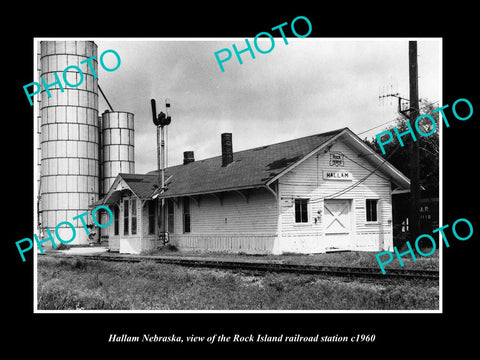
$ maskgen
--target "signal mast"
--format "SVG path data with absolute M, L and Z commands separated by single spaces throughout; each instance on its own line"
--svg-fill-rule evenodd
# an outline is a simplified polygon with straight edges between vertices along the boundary
M 157 155 L 158 177 L 158 184 L 161 186 L 154 192 L 153 199 L 164 193 L 166 189 L 165 182 L 165 150 L 164 127 L 171 123 L 171 118 L 168 114 L 168 110 L 170 107 L 170 101 L 167 97 L 165 101 L 166 113 L 160 112 L 157 116 L 156 109 L 156 103 L 155 99 L 151 99 L 152 117 L 153 122 L 157 129 Z M 158 238 L 165 246 L 169 241 L 169 237 L 166 231 L 165 221 L 166 217 L 165 210 L 165 200 L 163 197 L 159 203 L 160 223 L 158 229 Z

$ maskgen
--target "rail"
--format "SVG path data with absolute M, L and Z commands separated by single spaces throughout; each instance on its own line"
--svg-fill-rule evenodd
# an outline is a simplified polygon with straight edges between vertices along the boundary
M 390 279 L 394 278 L 411 279 L 420 279 L 439 280 L 439 272 L 434 270 L 400 269 L 386 269 L 386 275 L 382 274 L 379 268 L 334 266 L 328 265 L 309 265 L 284 263 L 276 261 L 231 260 L 194 257 L 152 256 L 126 255 L 121 254 L 109 255 L 87 254 L 50 254 L 40 255 L 58 258 L 81 258 L 91 260 L 100 260 L 112 262 L 131 262 L 152 261 L 156 263 L 176 265 L 189 267 L 208 268 L 226 269 L 240 271 L 267 272 L 286 273 L 311 274 L 337 276 L 353 278 L 367 278 Z

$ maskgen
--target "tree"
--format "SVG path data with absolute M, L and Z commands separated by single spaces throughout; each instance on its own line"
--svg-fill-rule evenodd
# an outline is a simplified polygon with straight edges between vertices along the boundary
M 420 184 L 425 189 L 421 193 L 421 198 L 430 197 L 438 197 L 439 191 L 439 126 L 441 126 L 439 119 L 439 112 L 433 114 L 434 104 L 425 99 L 419 100 L 420 110 L 420 114 L 428 114 L 436 121 L 434 126 L 428 118 L 422 118 L 419 122 L 419 128 L 424 133 L 429 133 L 435 125 L 436 128 L 434 134 L 427 136 L 422 136 L 415 131 L 415 119 L 409 123 L 415 134 L 420 150 Z M 402 136 L 402 140 L 404 144 L 403 149 L 400 145 L 392 126 L 384 129 L 390 131 L 393 135 L 393 140 L 389 143 L 384 145 L 385 155 L 382 154 L 381 149 L 375 136 L 370 141 L 365 137 L 364 142 L 377 152 L 381 156 L 388 159 L 389 162 L 407 176 L 410 174 L 410 151 L 407 150 L 410 144 L 413 140 L 411 135 Z M 408 120 L 405 116 L 401 115 L 396 119 L 396 128 L 400 134 L 408 130 L 406 123 Z

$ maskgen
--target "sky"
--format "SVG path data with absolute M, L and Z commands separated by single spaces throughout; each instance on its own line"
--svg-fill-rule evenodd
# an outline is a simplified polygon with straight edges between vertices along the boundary
M 245 38 L 161 39 L 92 39 L 98 44 L 98 55 L 109 49 L 116 50 L 122 61 L 117 70 L 108 73 L 99 66 L 99 84 L 114 110 L 132 112 L 135 116 L 135 173 L 145 173 L 156 169 L 156 128 L 152 121 L 150 99 L 156 99 L 158 112 L 165 111 L 165 99 L 169 97 L 171 105 L 169 112 L 173 120 L 167 128 L 168 137 L 167 148 L 169 166 L 183 163 L 183 151 L 194 151 L 196 161 L 221 154 L 220 135 L 224 132 L 232 132 L 234 152 L 347 127 L 362 138 L 371 138 L 393 123 L 398 114 L 395 99 L 381 101 L 378 96 L 393 91 L 405 98 L 409 98 L 408 57 L 408 40 L 418 40 L 419 97 L 435 103 L 434 107 L 441 106 L 442 41 L 437 38 L 368 38 L 364 39 L 324 38 L 287 38 L 288 44 L 280 37 L 275 39 L 274 49 L 267 54 L 259 53 L 252 44 L 255 59 L 247 52 L 241 54 L 243 64 L 238 63 L 231 44 L 241 50 L 246 47 Z M 233 53 L 231 59 L 223 63 L 225 71 L 221 71 L 214 54 L 225 47 Z M 115 67 L 116 57 L 107 53 L 104 58 L 106 67 Z M 270 39 L 259 38 L 258 46 L 265 51 L 271 46 Z M 99 94 L 99 114 L 103 113 L 109 106 Z M 366 132 L 365 131 L 389 121 L 390 123 Z

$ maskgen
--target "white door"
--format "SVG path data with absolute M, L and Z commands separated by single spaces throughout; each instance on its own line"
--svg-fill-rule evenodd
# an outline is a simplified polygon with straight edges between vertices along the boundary
M 323 220 L 326 245 L 326 251 L 352 250 L 351 207 L 351 200 L 330 199 L 324 201 L 324 215 Z

